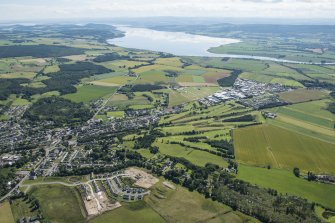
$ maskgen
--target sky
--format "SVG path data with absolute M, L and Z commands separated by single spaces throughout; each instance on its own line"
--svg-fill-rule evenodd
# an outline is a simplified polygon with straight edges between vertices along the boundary
M 274 18 L 297 19 L 335 19 L 335 0 L 0 0 L 0 22 L 15 21 L 27 21 L 53 19 L 103 18 L 122 17 L 142 17 L 163 16 L 186 17 L 207 17 L 252 18 Z

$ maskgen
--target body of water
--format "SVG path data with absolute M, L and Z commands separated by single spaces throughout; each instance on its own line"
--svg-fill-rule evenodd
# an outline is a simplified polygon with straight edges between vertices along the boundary
M 126 26 L 116 26 L 119 30 L 124 32 L 125 36 L 120 38 L 111 39 L 107 40 L 108 43 L 123 47 L 170 53 L 179 56 L 189 56 L 212 57 L 224 57 L 228 58 L 251 59 L 258 60 L 300 64 L 318 64 L 315 63 L 296 61 L 267 57 L 247 55 L 219 54 L 208 52 L 208 49 L 224 45 L 242 42 L 238 39 L 224 38 L 219 38 L 200 35 L 196 35 L 180 32 L 174 32 L 158 31 L 145 28 L 137 28 Z M 335 63 L 326 63 L 329 64 L 335 64 Z

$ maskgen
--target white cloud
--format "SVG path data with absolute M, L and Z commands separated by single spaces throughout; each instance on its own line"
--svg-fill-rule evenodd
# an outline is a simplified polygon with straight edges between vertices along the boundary
M 56 1 L 52 0 L 32 0 L 28 1 L 24 0 L 0 0 L 0 21 L 31 19 L 62 18 L 86 18 L 127 17 L 162 16 L 217 17 L 261 17 L 284 18 L 335 18 L 335 1 L 331 0 L 60 0 Z

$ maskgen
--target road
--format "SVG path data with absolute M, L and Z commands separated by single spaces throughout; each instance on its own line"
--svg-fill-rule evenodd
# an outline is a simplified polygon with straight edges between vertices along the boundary
M 0 198 L 0 202 L 1 202 L 11 196 L 11 194 L 19 188 L 25 180 L 27 180 L 29 176 L 29 173 L 27 173 L 15 187 L 10 190 L 7 194 Z M 35 165 L 34 169 L 37 168 L 38 168 L 38 166 L 42 163 L 43 159 L 42 159 Z
M 28 178 L 28 174 L 23 178 L 22 178 L 20 182 L 5 195 L 4 196 L 0 198 L 0 202 L 1 202 L 11 196 L 11 194 L 15 191 L 22 185 L 23 181 L 24 181 Z

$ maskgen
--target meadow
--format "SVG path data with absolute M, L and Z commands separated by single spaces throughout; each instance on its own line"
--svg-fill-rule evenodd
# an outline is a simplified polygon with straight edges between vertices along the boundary
M 304 179 L 295 176 L 292 171 L 286 170 L 261 168 L 244 165 L 239 165 L 239 169 L 238 173 L 237 178 L 255 184 L 264 188 L 271 188 L 276 190 L 280 193 L 285 194 L 285 193 L 306 198 L 312 202 L 316 202 L 329 208 L 335 209 L 335 186 L 328 184 L 314 182 L 310 182 Z
M 321 99 L 327 97 L 328 94 L 326 92 L 318 90 L 314 90 L 302 88 L 301 89 L 293 90 L 295 91 L 284 92 L 280 94 L 280 98 L 290 103 L 299 103 L 308 101 L 312 101 Z
M 78 192 L 73 188 L 57 185 L 47 185 L 45 186 L 36 186 L 31 189 L 29 193 L 39 200 L 41 206 L 41 210 L 45 219 L 49 222 L 66 223 L 70 222 L 73 223 L 82 223 L 86 221 L 83 215 L 84 209 L 82 201 Z
M 254 219 L 246 216 L 236 211 L 234 211 L 229 207 L 221 203 L 207 199 L 197 192 L 191 192 L 184 188 L 173 184 L 170 181 L 169 184 L 174 185 L 176 189 L 170 189 L 163 185 L 163 180 L 162 180 L 152 188 L 152 192 L 145 200 L 149 206 L 162 216 L 167 222 L 185 223 L 198 222 L 212 222 L 210 223 L 223 222 L 237 223 L 248 222 L 259 222 Z
M 26 217 L 30 217 L 37 216 L 39 212 L 35 211 L 32 212 L 31 203 L 30 203 L 22 198 L 20 198 L 12 201 L 11 208 L 14 218 L 16 221 L 22 218 Z
M 124 203 L 123 206 L 111 211 L 105 213 L 91 220 L 87 222 L 91 223 L 135 223 L 133 222 L 140 223 L 165 223 L 166 221 L 157 213 L 152 209 L 143 201 L 139 201 L 135 203 Z
M 62 96 L 65 98 L 71 100 L 75 102 L 81 102 L 88 103 L 92 101 L 100 98 L 104 98 L 109 95 L 113 94 L 117 89 L 116 87 L 97 86 L 95 85 L 84 85 L 82 86 L 78 86 L 77 88 L 77 92 L 73 94 L 69 94 Z
M 312 171 L 318 173 L 334 173 L 335 165 L 332 158 L 335 155 L 334 144 L 329 143 L 291 131 L 282 128 L 267 124 L 261 125 L 238 129 L 234 130 L 234 144 L 236 159 L 241 163 L 258 166 L 265 166 L 269 165 L 274 168 L 291 169 L 298 166 L 303 172 Z
M 197 165 L 201 166 L 205 166 L 209 162 L 220 166 L 223 167 L 227 167 L 227 163 L 222 157 L 214 155 L 204 151 L 201 151 L 189 148 L 176 144 L 169 144 L 161 143 L 160 139 L 158 139 L 154 144 L 153 142 L 153 146 L 158 146 L 159 148 L 159 152 L 166 155 L 177 157 L 182 157 L 194 164 Z M 169 140 L 169 138 L 164 138 L 164 140 Z

